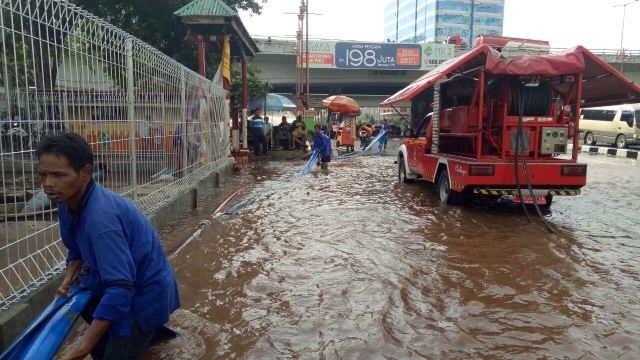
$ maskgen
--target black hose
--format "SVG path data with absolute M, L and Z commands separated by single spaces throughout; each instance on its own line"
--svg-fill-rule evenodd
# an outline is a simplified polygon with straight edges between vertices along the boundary
M 517 194 L 520 200 L 521 206 L 529 223 L 531 223 L 532 219 L 523 201 L 522 192 L 519 182 L 518 156 L 518 152 L 521 151 L 524 153 L 523 138 L 523 128 L 524 96 L 520 92 L 520 85 L 512 81 L 511 87 L 512 97 L 512 104 L 514 99 L 518 99 L 517 106 L 519 118 L 516 136 L 515 152 L 514 161 L 515 177 Z M 514 106 L 511 107 L 513 110 Z
M 520 150 L 522 157 L 523 170 L 529 192 L 529 196 L 531 196 L 533 203 L 542 222 L 550 233 L 556 233 L 544 217 L 538 204 L 531 185 L 528 170 L 524 148 L 523 127 L 523 118 L 525 97 L 522 90 L 527 88 L 521 86 L 518 84 L 512 84 L 512 98 L 514 97 L 513 93 L 515 93 L 519 100 L 519 116 L 518 127 L 516 137 L 516 150 L 514 162 L 515 164 L 515 172 L 517 191 L 520 198 L 521 205 L 526 215 L 529 222 L 533 222 L 523 200 L 521 189 L 519 184 L 518 157 L 518 150 Z M 536 92 L 534 96 L 539 98 L 544 91 L 540 92 Z M 548 114 L 550 107 L 546 112 L 540 115 Z M 536 104 L 542 104 L 542 101 L 537 101 Z M 549 93 L 549 99 L 551 99 L 550 92 Z

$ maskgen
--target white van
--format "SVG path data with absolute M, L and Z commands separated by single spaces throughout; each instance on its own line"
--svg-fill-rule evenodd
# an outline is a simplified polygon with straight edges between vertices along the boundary
M 594 145 L 598 142 L 612 144 L 618 148 L 627 148 L 629 145 L 640 144 L 640 104 L 635 104 L 631 105 L 625 105 L 589 108 L 581 109 L 580 119 L 579 123 L 580 137 L 588 145 Z

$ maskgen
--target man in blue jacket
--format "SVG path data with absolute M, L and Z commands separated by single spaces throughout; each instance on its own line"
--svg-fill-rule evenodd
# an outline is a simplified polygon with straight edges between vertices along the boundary
M 267 142 L 265 132 L 265 123 L 261 115 L 262 111 L 259 109 L 254 110 L 254 115 L 251 120 L 252 137 L 253 141 L 254 151 L 255 156 L 266 155 L 268 150 Z M 260 152 L 260 146 L 262 146 L 262 152 Z
M 330 159 L 332 152 L 331 140 L 321 129 L 321 125 L 317 124 L 314 127 L 314 131 L 313 150 L 318 151 L 321 162 L 321 169 L 327 169 Z
M 180 303 L 176 279 L 163 250 L 158 235 L 142 212 L 128 200 L 93 181 L 93 153 L 91 147 L 83 137 L 72 132 L 60 135 L 45 137 L 35 150 L 39 161 L 38 174 L 44 190 L 50 200 L 58 204 L 59 225 L 61 238 L 68 251 L 65 276 L 57 291 L 57 295 L 70 296 L 68 290 L 79 282 L 91 291 L 92 297 L 81 315 L 90 325 L 78 348 L 71 349 L 62 359 L 83 359 L 90 353 L 94 359 L 140 359 L 152 336 L 155 329 L 167 323 L 172 312 L 180 307 Z

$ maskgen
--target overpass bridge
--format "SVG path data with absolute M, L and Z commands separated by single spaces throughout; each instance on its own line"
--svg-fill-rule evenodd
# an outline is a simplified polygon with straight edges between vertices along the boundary
M 322 50 L 324 40 L 318 41 L 309 41 L 310 45 L 309 78 L 310 107 L 319 107 L 322 99 L 331 95 L 342 94 L 353 98 L 363 107 L 377 108 L 378 104 L 410 83 L 438 64 L 438 59 L 431 67 L 391 69 L 380 66 L 363 66 L 366 61 L 381 63 L 385 61 L 384 46 L 420 46 L 429 44 L 380 43 L 378 58 L 366 57 L 366 51 L 350 54 L 339 61 L 355 63 L 362 66 L 332 66 L 335 59 L 331 58 L 331 65 L 324 59 L 334 55 Z M 295 40 L 276 40 L 269 38 L 254 38 L 260 51 L 250 62 L 261 69 L 260 80 L 269 82 L 272 87 L 272 92 L 294 97 L 297 79 L 296 72 L 296 61 L 304 54 L 300 54 Z M 595 54 L 619 71 L 628 79 L 640 85 L 640 50 L 634 51 L 627 50 L 623 57 L 619 50 L 589 49 Z M 326 41 L 326 43 L 335 43 L 336 64 L 338 64 L 338 52 L 350 51 L 340 44 L 349 43 L 352 48 L 364 47 L 367 43 Z M 449 46 L 453 49 L 452 45 L 433 44 L 433 47 Z M 303 69 L 303 79 L 306 78 L 306 69 Z M 555 53 L 565 49 L 554 49 Z M 407 62 L 412 61 L 409 55 Z M 459 55 L 462 51 L 454 55 Z

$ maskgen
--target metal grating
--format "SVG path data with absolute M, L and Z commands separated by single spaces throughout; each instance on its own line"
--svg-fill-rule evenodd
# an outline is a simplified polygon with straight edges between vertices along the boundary
M 3 192 L 0 229 L 5 238 L 0 244 L 0 309 L 6 309 L 63 271 L 66 251 L 59 238 L 56 209 L 43 194 L 36 174 L 37 164 L 34 149 L 44 136 L 69 131 L 81 134 L 91 143 L 95 154 L 94 179 L 106 187 L 128 198 L 146 214 L 150 214 L 188 190 L 215 171 L 228 165 L 228 110 L 225 91 L 218 85 L 198 75 L 155 49 L 65 0 L 5 0 L 0 3 L 0 29 L 3 39 L 0 45 L 0 120 L 2 124 L 0 151 Z

